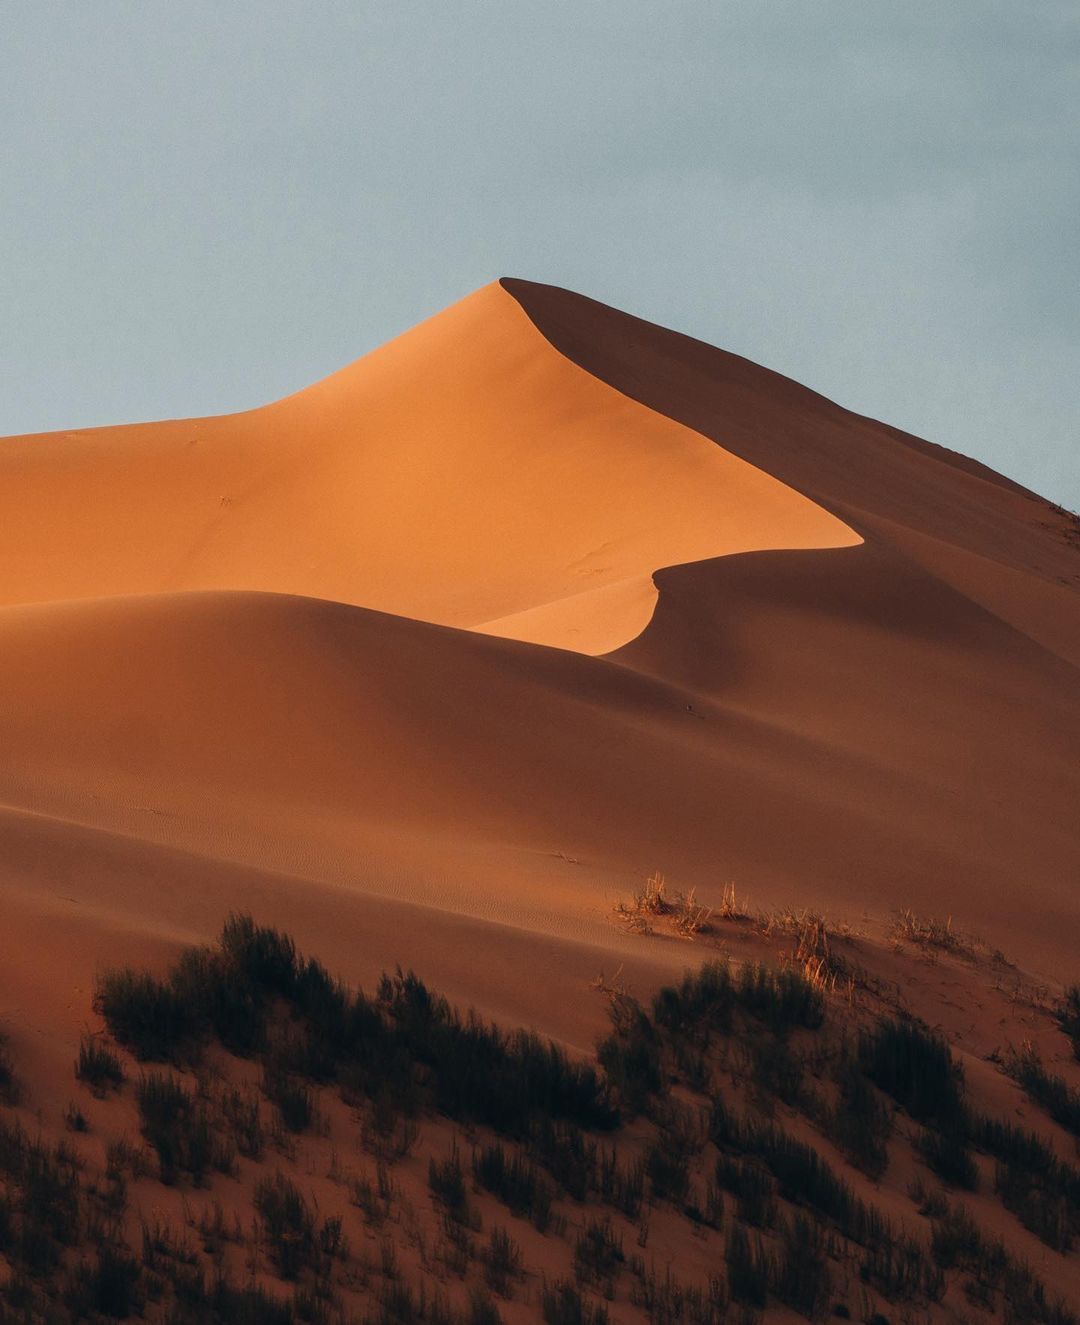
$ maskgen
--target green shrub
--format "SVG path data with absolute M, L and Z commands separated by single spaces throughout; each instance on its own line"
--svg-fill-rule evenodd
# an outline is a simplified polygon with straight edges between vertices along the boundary
M 1006 1069 L 1032 1100 L 1045 1109 L 1055 1121 L 1075 1136 L 1080 1138 L 1080 1091 L 1070 1087 L 1060 1075 L 1048 1073 L 1033 1049 L 1026 1052 L 1011 1055 L 1006 1063 Z M 1080 1039 L 1080 989 L 1077 989 L 1077 1026 Z
M 277 1108 L 286 1129 L 294 1134 L 306 1131 L 312 1124 L 315 1114 L 314 1096 L 311 1087 L 303 1080 L 274 1064 L 267 1064 L 264 1068 L 262 1087 L 266 1096 Z
M 125 968 L 106 972 L 98 979 L 94 1007 L 105 1020 L 113 1037 L 143 1061 L 169 1061 L 192 1041 L 198 1030 L 192 1007 L 179 997 L 172 987 L 150 975 Z
M 541 1312 L 546 1325 L 609 1325 L 609 1316 L 604 1304 L 584 1297 L 576 1284 L 569 1280 L 561 1279 L 550 1284 L 545 1281 L 541 1289 Z
M 838 1075 L 838 1100 L 835 1110 L 825 1119 L 825 1130 L 846 1157 L 865 1174 L 875 1180 L 884 1173 L 888 1163 L 888 1142 L 892 1129 L 891 1114 L 874 1087 L 857 1067 L 845 1059 Z
M 306 1200 L 292 1181 L 278 1171 L 274 1176 L 261 1179 L 256 1188 L 254 1203 L 271 1256 L 280 1277 L 287 1280 L 296 1279 L 303 1270 L 318 1263 L 319 1257 L 316 1239 L 316 1223 L 314 1215 Z
M 877 1086 L 891 1096 L 916 1120 L 926 1125 L 958 1124 L 964 1115 L 962 1070 L 955 1062 L 944 1039 L 910 1020 L 882 1019 L 873 1030 L 862 1033 L 859 1044 L 859 1061 L 864 1071 Z
M 809 1320 L 817 1319 L 827 1306 L 830 1289 L 830 1275 L 827 1262 L 829 1246 L 825 1231 L 819 1223 L 797 1213 L 783 1231 L 780 1255 L 772 1276 L 772 1286 L 776 1296 L 800 1315 Z
M 733 1011 L 736 1005 L 736 995 L 729 966 L 726 962 L 706 962 L 694 972 L 687 972 L 678 986 L 662 988 L 653 1000 L 652 1013 L 655 1023 L 673 1039 L 686 1038 L 706 1047 L 714 1032 L 728 1034 L 731 1028 Z
M 758 1238 L 750 1239 L 742 1225 L 736 1222 L 731 1228 L 726 1238 L 725 1255 L 729 1292 L 735 1301 L 755 1307 L 764 1307 L 767 1302 L 770 1274 L 769 1261 Z
M 142 1077 L 136 1086 L 136 1098 L 140 1114 L 142 1134 L 158 1155 L 160 1181 L 172 1185 L 185 1172 L 197 1185 L 201 1185 L 211 1168 L 224 1172 L 233 1171 L 234 1153 L 202 1102 L 190 1095 L 176 1078 L 166 1074 L 152 1072 Z
M 800 972 L 791 968 L 776 970 L 762 963 L 752 964 L 746 963 L 739 971 L 736 984 L 738 1002 L 747 1012 L 768 1025 L 779 1035 L 796 1028 L 817 1029 L 824 1020 L 825 1006 L 823 993 Z
M 758 1164 L 753 1161 L 721 1155 L 715 1165 L 715 1181 L 718 1188 L 731 1194 L 736 1198 L 738 1216 L 746 1222 L 757 1228 L 772 1228 L 776 1219 L 776 1200 L 775 1185 L 769 1174 Z
M 490 1233 L 488 1243 L 483 1255 L 485 1281 L 492 1291 L 505 1298 L 510 1297 L 513 1282 L 522 1275 L 522 1256 L 520 1248 L 505 1229 L 493 1228 Z
M 455 1141 L 450 1155 L 444 1161 L 429 1160 L 428 1181 L 430 1190 L 451 1217 L 463 1223 L 468 1221 L 469 1205 L 463 1169 Z
M 6 1036 L 0 1033 L 0 1102 L 11 1104 L 16 1103 L 18 1094 L 13 1063 L 8 1050 Z
M 1066 988 L 1058 1013 L 1059 1024 L 1072 1043 L 1075 1058 L 1080 1059 L 1080 983 L 1075 983 Z
M 579 1283 L 597 1285 L 610 1297 L 613 1293 L 615 1280 L 625 1260 L 621 1238 L 616 1233 L 609 1218 L 599 1219 L 589 1216 L 574 1240 L 574 1272 Z
M 473 1153 L 472 1168 L 474 1179 L 480 1187 L 491 1192 L 515 1214 L 528 1219 L 542 1234 L 549 1227 L 552 1216 L 553 1189 L 536 1166 L 519 1152 L 513 1152 L 508 1156 L 502 1145 L 495 1143 Z
M 968 1147 L 968 1134 L 966 1126 L 947 1126 L 941 1130 L 924 1129 L 917 1143 L 918 1150 L 932 1171 L 947 1184 L 971 1191 L 977 1190 L 978 1182 L 978 1171 Z
M 126 1079 L 119 1057 L 104 1044 L 99 1037 L 86 1035 L 82 1038 L 75 1066 L 75 1076 L 86 1083 L 98 1094 L 103 1094 L 110 1088 L 118 1089 Z
M 651 1022 L 637 1004 L 625 1000 L 614 1006 L 622 1008 L 614 1033 L 599 1043 L 597 1050 L 598 1059 L 625 1112 L 632 1117 L 646 1109 L 650 1097 L 660 1091 L 663 1083 L 659 1039 Z

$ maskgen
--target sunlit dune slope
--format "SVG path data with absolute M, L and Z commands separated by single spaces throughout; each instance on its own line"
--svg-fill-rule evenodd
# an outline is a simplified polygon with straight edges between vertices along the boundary
M 900 904 L 965 916 L 1021 954 L 1065 971 L 1072 958 L 1080 706 L 1071 668 L 927 575 L 884 552 L 858 547 L 833 551 L 745 554 L 661 575 L 660 614 L 623 664 L 305 598 L 229 593 L 174 595 L 10 608 L 0 613 L 0 743 L 5 752 L 0 802 L 34 814 L 366 893 L 380 894 L 566 940 L 603 941 L 612 900 L 656 864 L 710 896 L 731 877 L 764 900 L 884 916 Z M 715 616 L 707 636 L 699 621 L 705 609 Z M 659 675 L 683 670 L 680 685 Z
M 650 575 L 658 567 L 751 549 L 848 545 L 859 540 L 844 524 L 775 479 L 576 368 L 549 345 L 502 287 L 494 283 L 319 384 L 268 407 L 232 416 L 19 438 L 0 441 L 0 601 L 8 603 L 208 589 L 259 589 L 349 602 L 411 617 L 601 652 L 633 638 L 647 622 L 654 599 Z

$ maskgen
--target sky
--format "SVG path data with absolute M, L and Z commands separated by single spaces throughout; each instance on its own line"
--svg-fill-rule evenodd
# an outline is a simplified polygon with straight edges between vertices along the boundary
M 0 4 L 0 434 L 242 410 L 275 399 L 322 377 L 501 274 L 561 284 L 757 360 L 857 410 L 978 458 L 1073 510 L 1080 507 L 1080 13 L 1076 0 L 741 0 L 453 0 L 297 0 L 70 0 L 3 0 Z

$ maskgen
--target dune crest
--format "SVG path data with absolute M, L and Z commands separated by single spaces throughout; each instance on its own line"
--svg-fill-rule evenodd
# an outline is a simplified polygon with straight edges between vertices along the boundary
M 655 600 L 650 575 L 664 566 L 761 548 L 846 546 L 859 540 L 841 521 L 764 472 L 584 373 L 552 348 L 501 286 L 493 284 L 314 386 L 264 408 L 230 416 L 9 439 L 0 442 L 0 601 L 10 603 L 215 589 L 281 592 L 340 601 L 405 616 L 591 652 L 609 651 L 641 632 Z M 633 581 L 633 591 L 602 592 Z

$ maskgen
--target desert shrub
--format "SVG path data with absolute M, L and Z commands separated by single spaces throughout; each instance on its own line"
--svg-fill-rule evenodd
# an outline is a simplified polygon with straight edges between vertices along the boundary
M 485 1288 L 475 1284 L 470 1290 L 468 1305 L 465 1317 L 464 1325 L 502 1325 L 502 1317 L 495 1302 Z
M 530 1220 L 540 1233 L 545 1232 L 551 1222 L 553 1193 L 551 1185 L 534 1163 L 518 1152 L 512 1152 L 508 1155 L 500 1143 L 482 1147 L 473 1154 L 472 1169 L 474 1179 L 480 1187 L 491 1192 L 515 1214 Z
M 75 1076 L 86 1083 L 97 1093 L 102 1094 L 110 1088 L 119 1088 L 126 1079 L 119 1057 L 103 1043 L 100 1037 L 87 1035 L 82 1038 L 75 1066 Z
M 881 1019 L 872 1030 L 863 1033 L 859 1042 L 859 1061 L 864 1071 L 877 1086 L 891 1096 L 916 1120 L 928 1125 L 956 1124 L 964 1115 L 962 1070 L 955 1063 L 945 1039 L 910 1020 Z
M 63 1116 L 66 1127 L 71 1131 L 79 1133 L 85 1133 L 89 1131 L 89 1123 L 82 1111 L 74 1102 L 70 1101 L 66 1107 Z
M 167 1184 L 175 1183 L 182 1173 L 188 1173 L 197 1185 L 202 1183 L 211 1168 L 230 1173 L 234 1160 L 233 1151 L 203 1103 L 188 1093 L 178 1079 L 163 1073 L 151 1072 L 140 1078 L 136 1088 L 136 1098 L 140 1115 L 142 1135 L 158 1155 L 160 1180 Z
M 776 1218 L 776 1202 L 775 1185 L 769 1173 L 753 1161 L 721 1155 L 716 1163 L 714 1174 L 717 1187 L 735 1196 L 739 1217 L 757 1228 L 772 1228 Z
M 908 1301 L 925 1297 L 933 1301 L 939 1300 L 946 1289 L 944 1276 L 937 1266 L 929 1262 L 921 1246 L 911 1239 L 897 1238 L 874 1242 L 865 1252 L 859 1267 L 860 1278 L 890 1301 Z
M 1075 1057 L 1080 1061 L 1080 983 L 1075 983 L 1066 988 L 1058 1013 L 1059 1024 L 1064 1032 L 1069 1038 L 1072 1044 Z
M 560 1279 L 550 1284 L 545 1281 L 541 1289 L 540 1303 L 542 1315 L 546 1325 L 609 1325 L 608 1309 L 601 1303 L 584 1297 L 577 1285 L 570 1280 Z
M 258 1095 L 254 1091 L 229 1088 L 222 1095 L 220 1101 L 221 1112 L 239 1153 L 246 1158 L 257 1161 L 262 1157 L 265 1141 Z
M 723 1325 L 732 1319 L 728 1311 L 729 1300 L 725 1283 L 721 1276 L 712 1275 L 704 1288 L 682 1283 L 673 1276 L 669 1266 L 662 1276 L 654 1269 L 646 1270 L 643 1263 L 639 1262 L 633 1267 L 638 1280 L 631 1288 L 631 1302 L 645 1310 L 651 1325 L 676 1325 L 682 1321 L 687 1325 Z M 744 1314 L 744 1323 L 748 1317 Z
M 450 1155 L 444 1160 L 438 1161 L 433 1158 L 429 1159 L 428 1184 L 434 1196 L 451 1216 L 461 1222 L 468 1222 L 468 1198 L 463 1168 L 455 1141 Z
M 13 1062 L 8 1049 L 6 1036 L 0 1031 L 0 1102 L 14 1104 L 17 1100 L 17 1088 Z
M 632 1117 L 645 1110 L 650 1097 L 660 1091 L 663 1083 L 659 1038 L 649 1018 L 633 1000 L 625 999 L 613 1004 L 614 1031 L 597 1048 L 598 1059 L 625 1113 Z
M 884 1173 L 888 1162 L 887 1143 L 892 1130 L 891 1114 L 874 1087 L 857 1067 L 845 1060 L 838 1074 L 838 1099 L 836 1107 L 826 1118 L 824 1124 L 826 1132 L 851 1162 L 869 1177 L 877 1179 Z
M 115 1039 L 144 1061 L 169 1061 L 196 1036 L 198 1028 L 193 1008 L 185 1002 L 168 983 L 158 980 L 150 974 L 125 968 L 105 972 L 98 980 L 94 1003 L 95 1009 L 104 1019 Z
M 138 1303 L 138 1286 L 141 1273 L 141 1266 L 126 1250 L 105 1244 L 98 1248 L 95 1259 L 91 1262 L 83 1261 L 75 1272 L 72 1282 L 65 1294 L 66 1304 L 78 1320 L 96 1315 L 125 1320 L 137 1311 Z
M 743 1147 L 745 1130 L 741 1122 L 729 1109 L 719 1092 L 714 1092 L 711 1101 L 708 1127 L 710 1140 L 719 1148 L 739 1149 Z
M 312 1124 L 315 1113 L 314 1094 L 307 1082 L 287 1071 L 275 1063 L 267 1063 L 264 1068 L 262 1087 L 266 1096 L 277 1108 L 286 1130 L 295 1133 L 306 1131 Z
M 271 1256 L 280 1277 L 288 1280 L 297 1278 L 304 1269 L 318 1262 L 315 1217 L 302 1193 L 286 1176 L 278 1172 L 274 1176 L 261 1179 L 256 1188 L 254 1203 Z
M 736 981 L 736 991 L 739 1004 L 754 1017 L 764 1022 L 779 1034 L 798 1028 L 817 1029 L 824 1020 L 825 1005 L 823 993 L 800 972 L 791 968 L 776 970 L 761 963 L 754 964 L 746 963 L 739 971 Z
M 628 1165 L 621 1164 L 616 1150 L 613 1146 L 608 1150 L 599 1150 L 595 1179 L 596 1191 L 603 1202 L 616 1208 L 628 1218 L 636 1218 L 640 1211 L 644 1194 L 647 1163 L 646 1159 L 639 1159 Z
M 730 1032 L 733 1010 L 736 1004 L 736 995 L 729 966 L 724 962 L 706 962 L 695 971 L 686 973 L 679 985 L 662 988 L 654 998 L 652 1009 L 653 1020 L 672 1038 L 687 1038 L 705 1046 L 714 1032 L 726 1033 Z
M 864 1233 L 856 1210 L 857 1202 L 848 1184 L 838 1177 L 817 1150 L 795 1139 L 777 1127 L 765 1126 L 754 1132 L 755 1147 L 779 1183 L 780 1193 L 785 1200 L 806 1206 L 832 1221 L 847 1236 L 860 1240 L 856 1235 Z
M 393 1021 L 396 1035 L 415 1059 L 426 1067 L 432 1080 L 435 1108 L 453 1118 L 487 1125 L 508 1135 L 525 1135 L 530 1121 L 538 1115 L 605 1130 L 615 1126 L 620 1116 L 609 1100 L 606 1086 L 591 1065 L 573 1062 L 560 1047 L 524 1029 L 507 1033 L 469 1013 L 462 1017 L 444 998 L 433 995 L 413 973 L 399 972 L 393 977 L 383 976 L 378 997 Z
M 977 1116 L 973 1121 L 973 1141 L 996 1159 L 995 1186 L 1004 1204 L 1027 1227 L 1049 1245 L 1059 1250 L 1066 1250 L 1080 1231 L 1080 1172 L 1059 1160 L 1053 1151 L 1035 1134 L 1000 1120 Z
M 685 1200 L 689 1187 L 689 1166 L 690 1156 L 681 1148 L 670 1144 L 668 1139 L 661 1135 L 651 1141 L 646 1152 L 645 1162 L 651 1195 L 658 1201 L 669 1201 L 680 1203 Z
M 1075 1136 L 1080 1137 L 1080 1091 L 1070 1087 L 1060 1075 L 1049 1073 L 1033 1050 L 1010 1055 L 1006 1062 L 1006 1069 L 1031 1099 L 1045 1109 L 1055 1121 Z M 1080 989 L 1078 989 L 1077 1025 L 1080 1029 Z
M 609 1296 L 613 1295 L 615 1280 L 625 1260 L 621 1238 L 616 1233 L 609 1218 L 600 1219 L 588 1217 L 574 1240 L 574 1272 L 579 1283 L 597 1285 Z
M 734 1301 L 757 1307 L 764 1307 L 767 1302 L 770 1274 L 769 1260 L 758 1238 L 751 1239 L 742 1225 L 735 1222 L 727 1235 L 725 1250 L 725 1259 L 729 1291 Z
M 505 1229 L 493 1228 L 490 1233 L 488 1243 L 482 1255 L 485 1281 L 492 1291 L 505 1298 L 510 1297 L 513 1283 L 522 1274 L 522 1254 L 519 1246 Z
M 16 1121 L 0 1118 L 0 1176 L 5 1180 L 0 1193 L 0 1236 L 5 1254 L 17 1278 L 20 1272 L 34 1278 L 53 1272 L 60 1263 L 64 1248 L 75 1242 L 79 1232 L 79 1179 L 75 1158 L 64 1144 L 53 1146 L 31 1138 Z
M 757 1090 L 766 1097 L 775 1098 L 794 1106 L 802 1096 L 803 1062 L 781 1035 L 769 1034 L 752 1039 L 748 1047 L 753 1082 Z
M 779 1257 L 772 1273 L 772 1288 L 778 1298 L 808 1320 L 817 1319 L 827 1304 L 830 1288 L 830 1275 L 828 1267 L 828 1243 L 825 1231 L 821 1224 L 799 1213 L 784 1227 Z
M 977 1283 L 988 1290 L 1001 1292 L 1008 1309 L 1007 1318 L 1044 1325 L 1077 1325 L 1077 1317 L 1064 1302 L 1048 1298 L 1045 1288 L 1026 1264 L 1012 1257 L 1001 1240 L 984 1234 L 965 1208 L 956 1206 L 950 1208 L 942 1218 L 933 1222 L 931 1248 L 935 1260 L 942 1269 L 962 1269 L 973 1275 Z
M 1022 1224 L 1053 1249 L 1063 1253 L 1071 1249 L 1073 1229 L 1080 1213 L 1054 1185 L 1046 1183 L 1041 1175 L 1025 1166 L 1014 1164 L 997 1164 L 995 1174 L 995 1188 L 1005 1206 L 1016 1215 Z
M 552 1177 L 560 1188 L 576 1200 L 583 1201 L 591 1190 L 595 1189 L 598 1164 L 598 1145 L 580 1129 L 572 1124 L 541 1117 L 534 1120 L 529 1136 L 529 1151 Z
M 968 1136 L 966 1126 L 962 1123 L 958 1126 L 945 1126 L 942 1130 L 924 1129 L 917 1141 L 917 1148 L 930 1169 L 946 1183 L 972 1192 L 978 1187 L 978 1170 L 968 1147 Z

